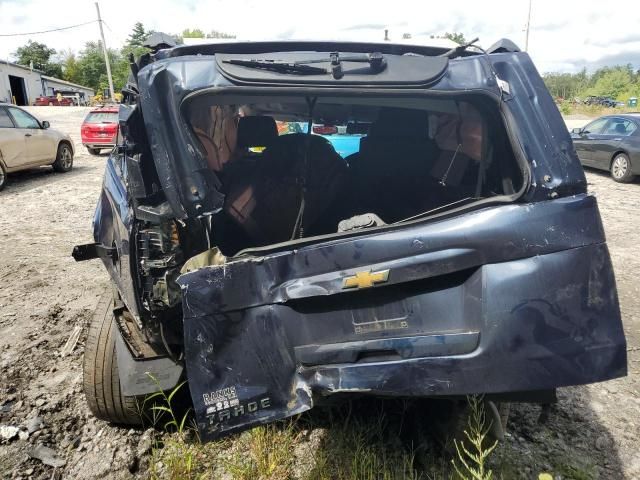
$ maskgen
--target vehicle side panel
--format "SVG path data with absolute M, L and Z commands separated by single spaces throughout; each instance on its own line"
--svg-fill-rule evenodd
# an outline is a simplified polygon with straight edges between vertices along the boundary
M 25 138 L 23 129 L 13 128 L 2 128 L 0 131 L 0 150 L 8 172 L 15 171 L 30 163 L 28 158 Z
M 136 276 L 131 270 L 131 257 L 134 247 L 131 243 L 134 218 L 128 199 L 121 162 L 122 157 L 112 153 L 107 161 L 101 194 L 94 216 L 94 241 L 106 247 L 115 247 L 117 251 L 117 257 L 113 259 L 108 258 L 102 259 L 108 272 L 129 311 L 135 316 L 139 316 L 133 281 Z
M 27 138 L 27 149 L 33 161 L 42 164 L 54 163 L 57 155 L 57 135 L 54 134 L 44 129 L 30 129 L 30 137 Z

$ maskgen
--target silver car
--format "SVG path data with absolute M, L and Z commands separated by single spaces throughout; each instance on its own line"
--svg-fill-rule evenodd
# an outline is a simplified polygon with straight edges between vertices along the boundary
M 13 105 L 0 104 L 0 191 L 6 185 L 8 173 L 45 165 L 52 165 L 54 170 L 58 172 L 69 172 L 72 168 L 74 151 L 72 139 L 66 134 L 50 128 L 49 121 L 40 121 L 24 110 Z

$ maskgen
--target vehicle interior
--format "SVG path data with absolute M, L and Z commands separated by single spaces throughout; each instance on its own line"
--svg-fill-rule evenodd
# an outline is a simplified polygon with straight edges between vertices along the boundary
M 242 250 L 308 237 L 340 233 L 407 221 L 493 197 L 515 196 L 523 185 L 523 173 L 514 155 L 501 117 L 495 105 L 486 99 L 471 97 L 449 99 L 418 97 L 243 96 L 206 94 L 197 96 L 188 101 L 183 111 L 204 160 L 220 181 L 225 198 L 224 208 L 212 218 L 213 243 L 228 257 Z

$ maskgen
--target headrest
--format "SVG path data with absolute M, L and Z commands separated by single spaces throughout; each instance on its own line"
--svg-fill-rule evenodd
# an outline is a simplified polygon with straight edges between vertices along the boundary
M 617 133 L 622 133 L 622 134 L 626 133 L 627 130 L 624 124 L 622 123 L 617 123 L 615 127 L 616 134 Z
M 382 108 L 379 112 L 378 119 L 370 126 L 368 138 L 417 138 L 424 139 L 428 138 L 428 112 L 423 110 L 396 108 L 388 107 L 390 108 Z
M 325 138 L 319 135 L 310 135 L 303 133 L 295 133 L 280 136 L 277 141 L 263 153 L 271 160 L 268 163 L 271 168 L 275 168 L 275 164 L 289 165 L 298 164 L 302 164 L 301 160 L 303 159 L 305 150 L 308 145 L 309 151 L 309 159 L 312 163 L 320 161 L 320 163 L 335 160 L 339 163 L 346 165 L 342 158 L 337 153 L 332 144 Z
M 246 116 L 239 119 L 237 134 L 237 145 L 239 148 L 260 147 L 265 147 L 271 144 L 278 136 L 277 128 L 275 120 L 269 116 Z

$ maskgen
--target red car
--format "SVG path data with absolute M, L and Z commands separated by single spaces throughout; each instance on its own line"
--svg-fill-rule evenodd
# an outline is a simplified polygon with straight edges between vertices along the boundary
M 82 142 L 91 155 L 98 155 L 101 149 L 111 149 L 115 146 L 116 142 L 118 127 L 118 107 L 101 107 L 95 109 L 88 113 L 81 127 L 81 132 Z
M 37 106 L 71 106 L 75 104 L 71 98 L 63 97 L 59 100 L 56 96 L 41 96 L 36 98 L 34 105 Z

